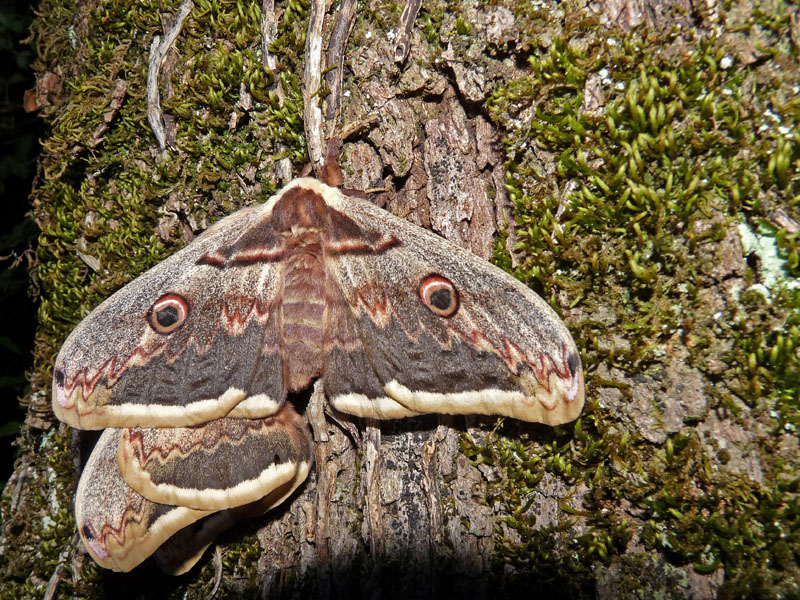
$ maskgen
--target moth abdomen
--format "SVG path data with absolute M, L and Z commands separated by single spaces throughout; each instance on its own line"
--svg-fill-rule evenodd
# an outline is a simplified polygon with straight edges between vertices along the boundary
M 325 273 L 318 256 L 308 251 L 294 253 L 288 260 L 284 277 L 281 302 L 281 348 L 285 387 L 291 392 L 302 390 L 310 384 L 313 379 L 321 374 L 323 362 L 323 322 L 325 307 Z

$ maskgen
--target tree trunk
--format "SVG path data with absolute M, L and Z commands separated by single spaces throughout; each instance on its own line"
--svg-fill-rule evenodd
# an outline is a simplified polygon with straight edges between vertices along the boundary
M 538 592 L 559 597 L 666 597 L 767 596 L 791 593 L 798 575 L 797 470 L 799 297 L 770 279 L 768 243 L 790 282 L 797 274 L 798 113 L 790 91 L 796 82 L 797 15 L 779 6 L 762 9 L 758 26 L 743 32 L 753 8 L 734 2 L 726 14 L 716 3 L 606 1 L 593 3 L 426 3 L 419 13 L 380 3 L 333 5 L 315 27 L 316 5 L 214 1 L 188 5 L 180 28 L 180 2 L 44 0 L 32 35 L 39 49 L 37 103 L 52 130 L 45 142 L 32 208 L 42 231 L 34 280 L 42 299 L 28 418 L 16 471 L 3 491 L 0 560 L 2 597 L 209 597 L 216 592 L 239 597 L 507 597 Z M 280 508 L 228 531 L 187 576 L 169 579 L 147 564 L 124 576 L 96 569 L 75 535 L 71 501 L 81 450 L 50 412 L 49 382 L 58 346 L 89 308 L 233 209 L 262 201 L 310 162 L 320 170 L 329 140 L 340 139 L 345 188 L 370 191 L 375 203 L 504 267 L 536 289 L 565 317 L 582 351 L 587 374 L 587 410 L 578 423 L 553 429 L 490 418 L 430 416 L 381 423 L 334 415 L 316 392 L 305 410 L 314 434 L 316 464 L 307 482 Z M 790 133 L 772 134 L 761 127 L 768 111 Z M 769 243 L 753 233 L 757 219 L 773 227 Z

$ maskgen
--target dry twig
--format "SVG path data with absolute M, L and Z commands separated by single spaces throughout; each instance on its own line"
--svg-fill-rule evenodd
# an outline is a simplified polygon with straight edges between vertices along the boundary
M 274 0 L 262 0 L 261 21 L 260 25 L 261 29 L 262 61 L 265 67 L 274 72 L 277 67 L 277 59 L 269 52 L 269 47 L 272 43 L 277 35 L 277 24 L 274 6 Z
M 336 123 L 338 119 L 341 101 L 344 54 L 350 34 L 354 25 L 357 0 L 344 0 L 337 12 L 336 18 L 328 44 L 327 59 L 327 65 L 332 68 L 326 73 L 326 81 L 329 93 L 326 99 L 326 118 L 329 136 L 336 130 Z
M 262 45 L 262 62 L 265 67 L 274 73 L 278 68 L 277 58 L 270 53 L 269 48 L 277 35 L 277 21 L 275 11 L 274 0 L 263 0 L 262 5 L 261 27 Z M 288 156 L 278 160 L 274 166 L 275 175 L 278 181 L 284 184 L 288 183 L 292 178 L 292 166 Z M 275 92 L 282 108 L 286 95 L 280 79 L 276 77 Z M 286 151 L 285 145 L 278 144 L 276 149 L 278 156 Z
M 305 65 L 303 98 L 304 102 L 304 124 L 309 157 L 314 171 L 320 170 L 324 162 L 324 136 L 321 110 L 318 96 L 321 85 L 322 59 L 322 32 L 326 5 L 324 0 L 312 0 L 305 50 L 306 67 Z
M 167 54 L 171 48 L 181 31 L 186 18 L 194 7 L 192 0 L 184 0 L 179 9 L 172 27 L 166 33 L 163 40 L 157 34 L 153 39 L 150 49 L 147 80 L 147 114 L 150 125 L 162 151 L 166 149 L 167 142 L 162 111 L 160 106 L 159 81 L 160 72 Z
M 220 587 L 222 579 L 223 571 L 222 554 L 219 546 L 217 545 L 214 551 L 214 555 L 212 561 L 214 572 L 213 586 L 207 600 L 212 600 L 217 593 Z
M 404 62 L 408 55 L 411 43 L 411 34 L 414 22 L 421 6 L 422 0 L 407 0 L 402 13 L 398 24 L 397 39 L 395 45 L 395 52 L 394 59 L 396 63 L 400 64 Z

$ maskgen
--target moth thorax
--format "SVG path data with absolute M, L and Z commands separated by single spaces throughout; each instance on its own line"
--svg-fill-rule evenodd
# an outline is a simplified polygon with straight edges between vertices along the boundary
M 323 319 L 325 307 L 325 272 L 317 254 L 310 251 L 304 251 L 293 255 L 289 258 L 284 278 L 281 329 L 281 344 L 285 385 L 289 391 L 298 391 L 308 386 L 312 380 L 321 374 L 323 363 Z

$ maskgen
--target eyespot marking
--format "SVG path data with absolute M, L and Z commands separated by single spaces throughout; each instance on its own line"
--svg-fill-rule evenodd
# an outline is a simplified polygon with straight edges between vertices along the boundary
M 580 366 L 580 360 L 577 354 L 573 353 L 568 356 L 567 360 L 567 364 L 569 368 L 570 372 L 573 377 L 575 376 Z
M 88 524 L 84 524 L 82 530 L 82 532 L 85 538 L 90 541 L 95 539 L 95 537 L 91 529 Z
M 441 276 L 436 274 L 431 274 L 424 278 L 419 287 L 419 295 L 423 303 L 433 312 L 441 317 L 448 318 L 456 314 L 459 308 L 459 295 L 457 290 L 453 283 Z
M 181 296 L 174 293 L 168 293 L 155 302 L 149 310 L 147 318 L 149 324 L 156 332 L 165 335 L 170 334 L 177 330 L 187 320 L 189 313 L 189 303 Z

